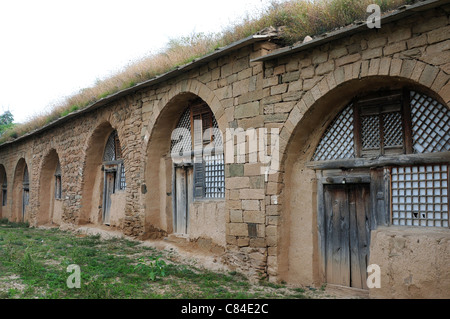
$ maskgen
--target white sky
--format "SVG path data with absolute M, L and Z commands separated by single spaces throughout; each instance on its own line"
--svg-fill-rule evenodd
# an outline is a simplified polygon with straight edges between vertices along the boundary
M 249 13 L 258 12 L 269 5 L 270 0 L 160 0 L 156 1 L 130 0 L 122 1 L 114 0 L 0 0 L 0 115 L 8 109 L 12 112 L 16 122 L 23 122 L 32 116 L 45 110 L 66 97 L 94 84 L 97 79 L 105 78 L 130 62 L 149 53 L 155 53 L 166 45 L 169 39 L 187 35 L 193 32 L 218 32 Z

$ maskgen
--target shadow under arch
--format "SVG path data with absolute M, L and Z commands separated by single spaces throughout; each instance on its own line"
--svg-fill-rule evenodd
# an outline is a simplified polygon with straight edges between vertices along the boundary
M 102 215 L 103 180 L 102 175 L 102 165 L 105 146 L 110 135 L 114 130 L 114 129 L 109 122 L 105 121 L 97 126 L 92 133 L 87 143 L 83 170 L 81 207 L 78 218 L 78 225 L 84 225 L 90 223 L 96 224 L 101 223 Z
M 16 222 L 29 220 L 29 207 L 28 203 L 30 191 L 30 183 L 27 185 L 24 183 L 27 175 L 29 183 L 29 168 L 26 162 L 25 158 L 20 158 L 16 165 L 14 173 L 13 189 L 12 204 L 12 214 L 11 219 Z
M 145 195 L 144 208 L 145 206 L 144 238 L 156 238 L 165 236 L 174 232 L 174 213 L 173 202 L 175 194 L 173 194 L 175 179 L 172 159 L 170 152 L 172 134 L 184 112 L 195 101 L 200 101 L 206 105 L 217 120 L 217 117 L 212 107 L 197 94 L 190 92 L 179 92 L 170 99 L 163 107 L 151 127 L 150 134 L 145 154 L 144 179 L 145 183 L 142 187 L 142 190 Z M 206 237 L 210 235 L 220 243 L 225 243 L 225 219 L 217 225 L 217 229 L 223 229 L 223 241 L 220 235 L 216 236 L 209 234 Z M 216 201 L 210 205 L 217 205 L 219 213 L 217 215 L 224 213 L 224 205 L 225 201 Z M 222 234 L 222 230 L 217 232 Z
M 56 198 L 56 192 L 57 188 L 60 189 L 62 180 L 62 173 L 59 175 L 61 178 L 57 180 L 57 169 L 62 169 L 59 156 L 55 149 L 51 149 L 44 157 L 41 165 L 39 183 L 39 206 L 38 213 L 36 217 L 36 221 L 38 225 L 43 225 L 52 223 L 61 224 L 62 204 L 61 198 Z
M 410 89 L 423 93 L 436 100 L 445 106 L 449 107 L 438 94 L 429 88 L 407 78 L 384 76 L 372 76 L 359 79 L 350 80 L 335 87 L 320 97 L 303 115 L 296 125 L 289 138 L 282 156 L 282 180 L 284 187 L 278 191 L 282 197 L 281 220 L 278 237 L 277 263 L 279 279 L 296 284 L 314 284 L 319 285 L 323 283 L 323 275 L 320 269 L 320 253 L 318 244 L 321 239 L 318 231 L 317 184 L 317 176 L 315 170 L 307 166 L 324 132 L 337 115 L 342 110 L 356 97 L 379 91 L 388 90 Z
M 3 164 L 0 164 L 0 185 L 1 189 L 0 204 L 0 218 L 2 218 L 6 217 L 7 210 L 8 196 L 8 180 L 6 170 Z

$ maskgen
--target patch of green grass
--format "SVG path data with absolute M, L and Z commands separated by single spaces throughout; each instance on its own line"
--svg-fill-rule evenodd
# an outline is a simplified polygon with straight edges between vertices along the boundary
M 0 230 L 0 298 L 91 299 L 115 299 L 148 298 L 219 299 L 292 298 L 305 298 L 301 291 L 281 289 L 285 286 L 266 283 L 253 284 L 244 276 L 237 272 L 215 272 L 190 265 L 176 262 L 176 252 L 169 250 L 161 250 L 143 245 L 137 241 L 117 238 L 104 240 L 97 236 L 89 236 L 79 235 L 55 229 L 48 230 L 36 228 L 12 227 L 12 223 L 2 220 Z M 81 287 L 70 289 L 66 283 L 71 273 L 67 271 L 68 266 L 74 264 L 80 267 Z

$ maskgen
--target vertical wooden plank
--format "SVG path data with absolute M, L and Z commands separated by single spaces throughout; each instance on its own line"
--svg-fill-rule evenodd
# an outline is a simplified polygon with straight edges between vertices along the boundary
M 359 219 L 359 229 L 364 229 L 365 233 L 360 242 L 362 246 L 360 257 L 361 273 L 362 289 L 368 289 L 367 284 L 367 268 L 369 260 L 370 250 L 370 246 L 371 232 L 372 228 L 371 221 L 372 212 L 370 208 L 370 185 L 366 185 L 366 188 L 363 189 L 363 201 L 362 205 L 364 210 L 362 212 L 361 216 L 363 217 Z
M 111 196 L 115 191 L 115 172 L 106 172 L 106 180 L 104 184 L 104 191 L 105 197 L 103 218 L 103 222 L 105 225 L 109 225 L 110 223 L 111 198 Z
M 327 282 L 346 286 L 350 286 L 350 272 L 349 231 L 349 218 L 348 199 L 346 193 L 346 187 L 342 185 L 326 185 L 324 191 L 325 199 L 326 221 L 326 264 Z
M 325 230 L 326 226 L 325 215 L 325 207 L 324 186 L 322 182 L 320 181 L 323 173 L 319 170 L 316 174 L 317 178 L 315 182 L 317 191 L 315 202 L 317 203 L 317 230 L 318 256 L 319 260 L 318 261 L 319 267 L 318 272 L 319 280 L 326 283 L 326 234 Z
M 358 103 L 355 102 L 354 105 L 353 109 L 354 115 L 354 135 L 355 147 L 356 157 L 359 158 L 361 157 L 362 145 L 361 132 L 361 128 L 360 109 Z
M 351 260 L 351 287 L 366 289 L 366 272 L 369 252 L 370 240 L 370 203 L 369 199 L 370 195 L 370 188 L 369 184 L 354 184 L 349 195 L 354 204 L 350 206 L 351 232 L 350 238 Z
M 176 170 L 176 233 L 180 233 L 184 234 L 186 231 L 186 208 L 187 204 L 186 191 L 186 175 L 184 167 L 177 167 Z
M 387 226 L 389 223 L 389 211 L 386 207 L 386 193 L 389 191 L 386 188 L 384 172 L 383 168 L 377 168 L 371 170 L 371 183 L 370 198 L 372 214 L 370 214 L 370 227 L 373 231 L 378 225 Z
M 342 194 L 339 200 L 339 213 L 340 217 L 339 226 L 340 233 L 339 240 L 339 247 L 337 251 L 339 258 L 339 262 L 340 268 L 339 277 L 343 285 L 350 286 L 351 282 L 350 273 L 350 248 L 349 244 L 350 238 L 349 204 L 348 191 L 348 185 L 343 186 Z
M 193 179 L 194 175 L 192 166 L 190 166 L 186 168 L 186 191 L 187 195 L 186 196 L 187 200 L 186 209 L 186 224 L 185 233 L 187 234 L 189 230 L 189 229 L 190 207 L 194 200 L 194 183 Z
M 358 227 L 358 216 L 360 208 L 358 204 L 360 199 L 358 195 L 360 195 L 359 189 L 354 185 L 350 185 L 348 188 L 349 209 L 350 231 L 350 243 L 349 241 L 350 249 L 350 287 L 361 288 L 362 286 L 360 273 L 361 271 L 359 261 L 360 248 L 359 237 L 360 233 Z
M 331 186 L 327 185 L 324 185 L 324 231 L 325 239 L 324 237 L 325 245 L 325 275 L 327 283 L 333 283 L 333 278 L 332 274 L 333 268 L 332 258 L 333 252 L 333 247 L 331 238 L 333 237 L 333 222 L 332 215 L 333 217 L 332 202 L 333 200 L 331 190 L 330 192 Z
M 412 154 L 413 152 L 412 129 L 411 117 L 410 92 L 409 90 L 405 89 L 402 94 L 402 112 L 403 120 L 404 146 L 404 150 L 406 154 Z

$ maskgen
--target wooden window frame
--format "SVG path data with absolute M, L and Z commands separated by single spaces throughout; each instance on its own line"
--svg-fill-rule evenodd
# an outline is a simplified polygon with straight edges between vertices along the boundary
M 357 158 L 361 158 L 374 156 L 378 156 L 406 154 L 412 154 L 412 148 L 411 123 L 409 100 L 409 90 L 405 90 L 387 91 L 383 91 L 358 97 L 353 101 L 354 109 L 354 120 L 355 152 Z M 376 109 L 373 115 L 378 116 L 379 120 L 379 150 L 363 150 L 362 121 L 363 113 L 368 111 L 369 108 Z M 385 130 L 384 118 L 384 114 L 398 112 L 401 114 L 402 132 L 402 147 L 391 147 L 388 155 L 385 147 L 385 138 L 384 134 Z M 400 109 L 396 110 L 394 105 L 398 103 Z
M 223 200 L 225 196 L 225 190 L 223 186 L 222 196 L 220 196 L 219 192 L 207 192 L 207 180 L 206 182 L 207 165 L 203 157 L 204 155 L 204 147 L 215 141 L 214 132 L 214 115 L 207 103 L 199 98 L 188 103 L 189 115 L 191 127 L 191 159 L 193 162 L 193 187 L 194 201 L 209 200 Z M 218 154 L 218 150 L 214 148 L 212 150 L 208 150 L 208 155 L 214 156 Z M 197 120 L 201 121 L 199 127 L 194 126 Z M 223 185 L 225 179 L 224 168 L 223 170 Z M 204 136 L 205 132 L 209 132 L 209 136 Z M 212 197 L 207 196 L 209 193 L 213 194 Z
M 2 205 L 3 207 L 7 206 L 7 178 L 6 171 L 3 178 L 2 187 Z

